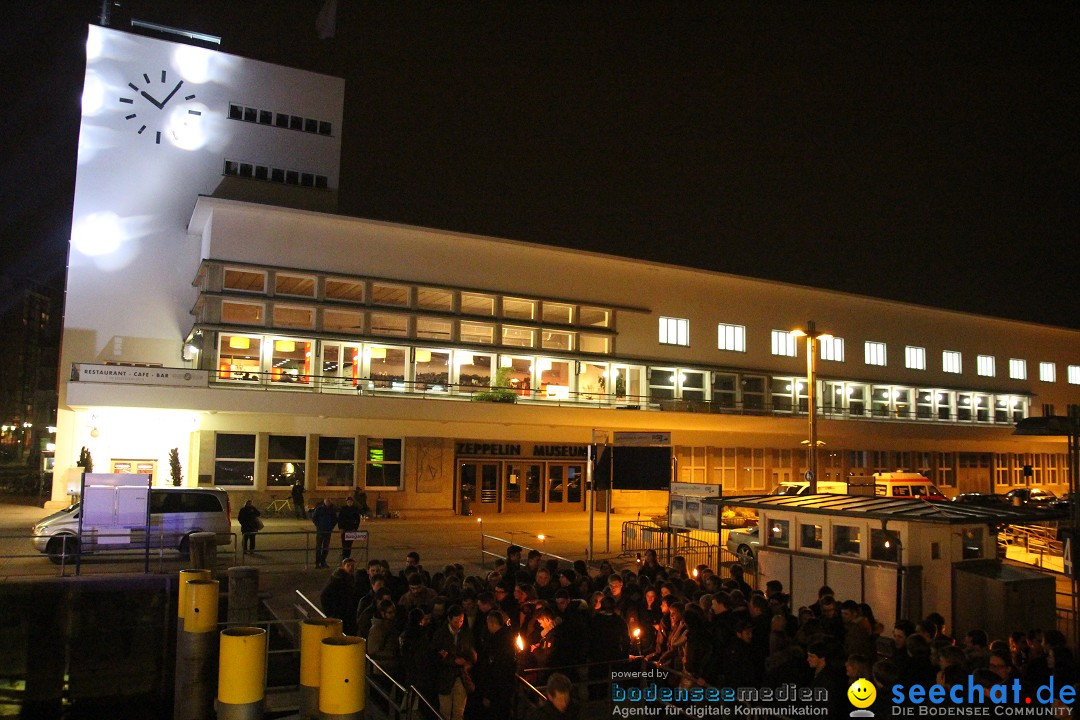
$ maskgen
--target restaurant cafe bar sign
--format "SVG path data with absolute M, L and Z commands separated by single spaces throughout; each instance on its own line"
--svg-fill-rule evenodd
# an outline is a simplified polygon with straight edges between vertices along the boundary
M 71 380 L 77 382 L 176 386 L 193 387 L 207 387 L 209 376 L 208 371 L 191 369 L 118 365 L 105 365 L 77 363 L 72 365 Z
M 456 455 L 470 457 L 524 458 L 535 459 L 587 459 L 588 448 L 586 444 L 577 445 L 534 443 L 505 443 L 491 442 L 461 441 L 456 443 Z

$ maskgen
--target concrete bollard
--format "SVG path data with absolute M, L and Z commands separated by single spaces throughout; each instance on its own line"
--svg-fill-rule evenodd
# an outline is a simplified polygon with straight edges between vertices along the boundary
M 267 637 L 266 629 L 254 627 L 234 627 L 223 630 L 220 634 L 220 655 L 218 681 L 217 720 L 259 720 L 263 718 L 265 693 Z
M 259 568 L 248 566 L 237 566 L 228 569 L 228 601 L 227 620 L 230 625 L 253 625 L 258 622 L 259 600 L 258 596 L 259 588 Z
M 212 572 L 216 567 L 216 534 L 209 532 L 197 532 L 189 534 L 189 551 L 190 555 L 189 566 L 193 568 L 206 568 Z
M 364 638 L 348 636 L 325 638 L 321 643 L 319 706 L 321 720 L 360 720 L 365 706 L 366 688 L 366 642 Z
M 184 627 L 184 613 L 187 606 L 189 593 L 187 583 L 193 580 L 212 580 L 210 571 L 206 569 L 184 569 L 179 572 L 178 599 L 177 611 L 178 615 L 177 630 L 177 638 L 179 639 Z
M 342 620 L 334 618 L 310 618 L 301 623 L 300 654 L 300 684 L 299 715 L 301 720 L 316 720 L 319 716 L 319 693 L 321 666 L 322 642 L 327 637 L 342 637 Z
M 213 716 L 214 685 L 216 677 L 218 604 L 219 600 L 219 583 L 215 580 L 188 580 L 188 594 L 183 618 L 184 631 L 178 639 L 177 648 L 173 720 L 206 720 Z

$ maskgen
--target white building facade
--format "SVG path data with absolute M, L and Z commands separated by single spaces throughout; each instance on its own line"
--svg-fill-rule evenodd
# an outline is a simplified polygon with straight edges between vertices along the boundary
M 584 511 L 586 450 L 596 430 L 671 433 L 673 480 L 721 484 L 725 494 L 763 492 L 807 469 L 806 344 L 790 332 L 813 319 L 819 332 L 816 390 L 821 480 L 902 469 L 924 472 L 950 493 L 1003 491 L 1020 484 L 1066 490 L 1065 441 L 1012 435 L 1016 421 L 1080 404 L 1080 333 L 681 267 L 335 215 L 343 89 L 340 80 L 92 27 L 68 278 L 60 403 L 53 502 L 66 500 L 81 447 L 90 449 L 97 471 L 142 469 L 169 483 L 168 451 L 178 448 L 186 484 L 218 484 L 241 496 L 283 494 L 299 478 L 314 496 L 368 492 L 400 512 Z M 651 506 L 657 501 L 649 492 L 623 491 L 613 500 L 617 510 Z

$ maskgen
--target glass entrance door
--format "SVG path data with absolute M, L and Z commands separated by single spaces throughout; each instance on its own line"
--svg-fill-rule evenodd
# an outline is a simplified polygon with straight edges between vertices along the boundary
M 499 494 L 498 482 L 499 474 L 499 464 L 494 462 L 462 462 L 459 466 L 459 501 L 458 506 L 459 512 L 465 508 L 466 502 L 473 514 L 497 511 L 497 506 Z
M 542 467 L 539 463 L 507 462 L 505 466 L 502 512 L 535 512 L 542 510 L 542 490 L 541 485 Z
M 549 463 L 547 468 L 546 511 L 577 511 L 584 510 L 584 465 L 580 464 L 560 463 Z

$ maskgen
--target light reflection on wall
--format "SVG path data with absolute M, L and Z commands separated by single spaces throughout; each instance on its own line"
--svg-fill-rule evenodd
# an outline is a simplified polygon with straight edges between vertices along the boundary
M 170 142 L 177 147 L 188 151 L 197 150 L 206 143 L 206 134 L 202 120 L 209 112 L 207 106 L 200 103 L 194 103 L 173 109 L 168 122 L 166 136 Z M 191 111 L 202 113 L 199 115 L 192 115 Z
M 124 238 L 119 218 L 115 213 L 108 211 L 103 211 L 89 214 L 73 223 L 72 234 L 72 243 L 79 252 L 86 256 L 95 257 L 115 252 L 120 246 Z
M 223 57 L 222 55 L 206 49 L 190 46 L 177 47 L 173 55 L 173 63 L 185 81 L 197 84 L 206 83 L 213 75 L 217 75 L 220 81 L 220 73 L 212 70 L 215 59 Z
M 92 69 L 87 70 L 82 97 L 82 112 L 84 116 L 93 116 L 98 114 L 104 108 L 106 96 L 105 89 L 105 84 L 98 73 Z

